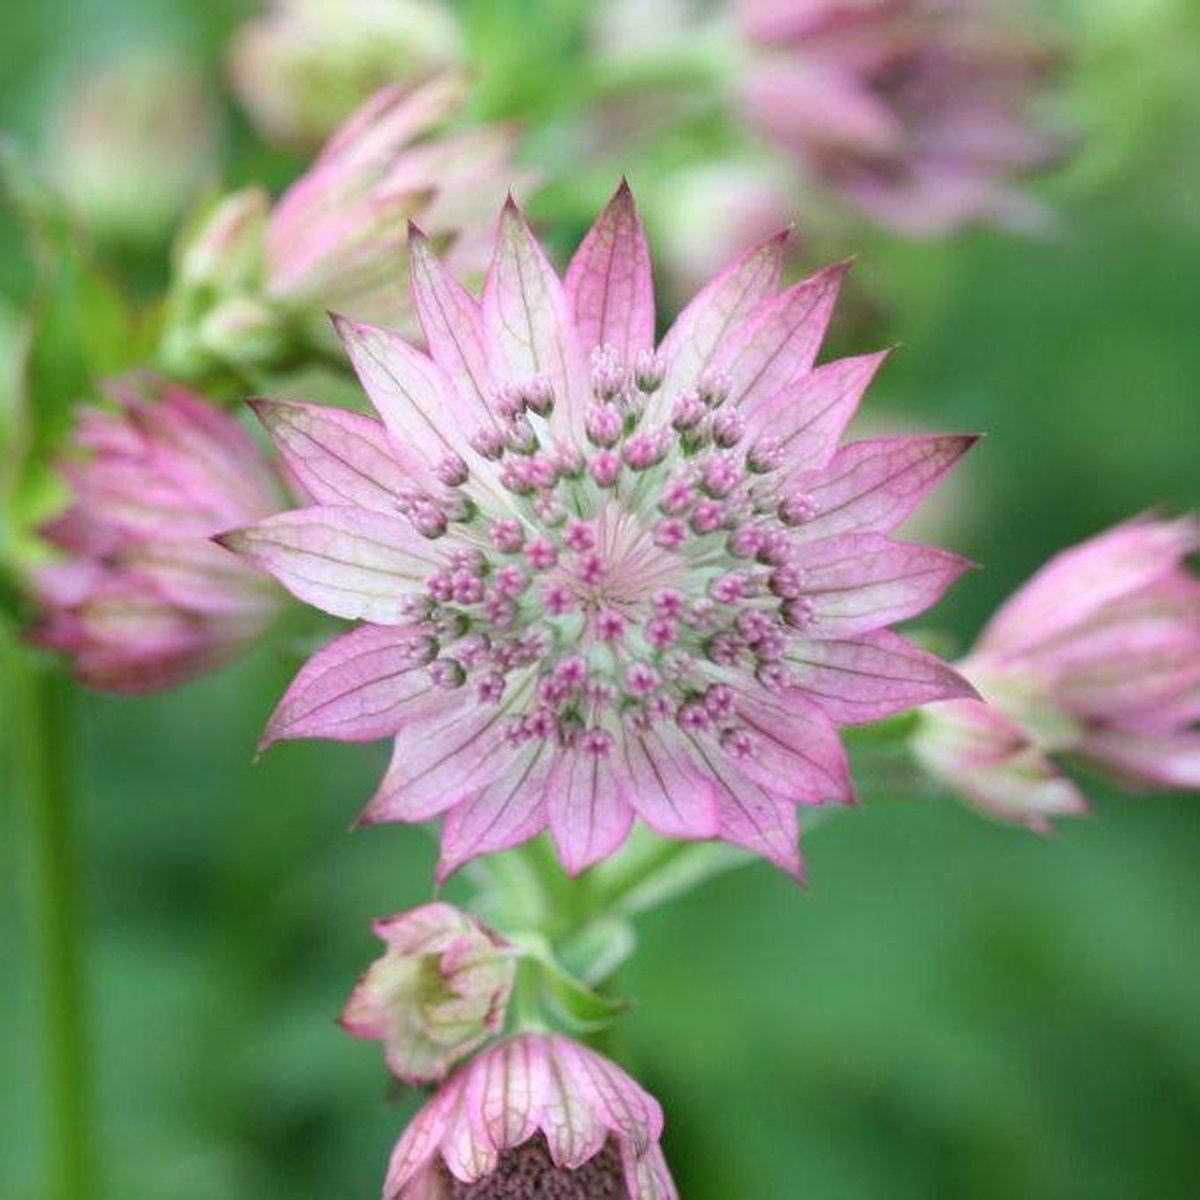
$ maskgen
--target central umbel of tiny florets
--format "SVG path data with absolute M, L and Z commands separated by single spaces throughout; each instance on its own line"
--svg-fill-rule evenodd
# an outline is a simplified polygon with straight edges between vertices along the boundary
M 542 376 L 505 388 L 495 401 L 500 422 L 474 435 L 471 447 L 495 470 L 488 487 L 476 486 L 465 460 L 451 455 L 437 467 L 445 496 L 413 499 L 405 509 L 422 534 L 448 543 L 441 566 L 408 602 L 414 659 L 427 663 L 431 683 L 440 688 L 474 687 L 481 702 L 503 706 L 506 735 L 514 745 L 538 738 L 607 754 L 620 724 L 644 730 L 663 721 L 717 734 L 728 751 L 741 756 L 752 752 L 751 734 L 737 723 L 731 681 L 742 675 L 773 688 L 788 680 L 782 661 L 789 637 L 811 626 L 814 618 L 791 554 L 789 529 L 815 514 L 812 498 L 780 487 L 781 446 L 768 439 L 748 443 L 741 415 L 726 403 L 731 382 L 719 372 L 707 372 L 694 390 L 661 396 L 665 367 L 658 355 L 644 351 L 628 364 L 605 346 L 592 354 L 591 392 L 579 445 L 551 438 L 548 421 L 557 399 Z

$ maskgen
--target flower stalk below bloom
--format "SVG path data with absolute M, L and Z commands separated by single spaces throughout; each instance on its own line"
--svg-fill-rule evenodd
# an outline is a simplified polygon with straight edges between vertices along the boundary
M 72 812 L 70 742 L 71 697 L 65 677 L 44 656 L 20 647 L 7 647 L 5 679 L 11 689 L 8 699 L 17 718 L 15 746 L 20 752 L 19 794 L 24 798 L 33 884 L 31 901 L 38 958 L 48 1131 L 44 1191 L 47 1200 L 89 1200 L 96 1192 L 92 1077 L 87 1028 L 79 845 Z

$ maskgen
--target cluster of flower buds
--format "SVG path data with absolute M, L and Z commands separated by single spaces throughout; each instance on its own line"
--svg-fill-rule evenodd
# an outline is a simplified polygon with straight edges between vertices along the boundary
M 968 658 L 958 665 L 988 703 L 963 699 L 926 708 L 914 746 L 923 764 L 977 806 L 998 817 L 1045 829 L 1048 818 L 1083 811 L 1084 797 L 1054 762 L 1061 756 L 1087 765 L 1120 782 L 1143 788 L 1189 789 L 1200 783 L 1200 582 L 1184 566 L 1185 557 L 1200 548 L 1200 526 L 1194 519 L 1138 520 L 1117 527 L 1055 557 L 997 612 Z
M 501 199 L 503 183 L 517 174 L 508 165 L 513 146 L 513 131 L 495 125 L 448 131 L 443 127 L 461 115 L 467 92 L 465 76 L 449 72 L 411 90 L 396 85 L 377 92 L 360 107 L 325 146 L 310 169 L 274 205 L 260 188 L 224 196 L 185 236 L 179 249 L 162 352 L 170 370 L 192 378 L 221 365 L 243 368 L 286 363 L 306 348 L 324 346 L 331 338 L 326 314 L 331 310 L 409 328 L 414 318 L 403 274 L 408 222 L 418 221 L 433 236 L 447 243 L 457 267 L 472 278 L 482 273 L 487 253 L 486 216 Z
M 375 923 L 388 951 L 362 977 L 343 1012 L 342 1024 L 353 1035 L 381 1040 L 391 1072 L 409 1084 L 444 1081 L 408 1127 L 393 1152 L 384 1189 L 385 1200 L 533 1197 L 641 1200 L 675 1200 L 677 1194 L 658 1144 L 664 1122 L 659 1104 L 614 1063 L 563 1035 L 520 1031 L 495 1043 L 446 1078 L 451 1066 L 504 1029 L 518 952 L 473 916 L 446 903 L 433 903 Z
M 103 690 L 137 692 L 173 686 L 232 659 L 257 639 L 278 613 L 283 597 L 270 582 L 211 541 L 211 536 L 252 516 L 266 516 L 284 503 L 281 484 L 251 438 L 234 419 L 192 393 L 159 379 L 115 382 L 108 389 L 113 406 L 84 411 L 73 438 L 76 454 L 61 465 L 70 495 L 68 507 L 42 533 L 64 556 L 39 571 L 35 582 L 42 613 L 33 634 L 35 640 L 69 655 L 80 681 Z
M 776 143 L 799 159 L 807 172 L 846 197 L 873 220 L 908 234 L 934 235 L 977 220 L 1026 227 L 1040 223 L 1041 211 L 1015 184 L 1018 178 L 1055 161 L 1061 150 L 1056 141 L 1039 130 L 1029 116 L 1031 102 L 1054 60 L 1044 47 L 981 0 L 739 0 L 739 19 L 753 53 L 742 81 L 742 97 L 750 118 Z

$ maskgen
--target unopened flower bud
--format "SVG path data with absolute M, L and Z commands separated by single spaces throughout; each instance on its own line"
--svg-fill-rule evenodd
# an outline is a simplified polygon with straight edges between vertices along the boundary
M 710 409 L 719 408 L 728 398 L 732 385 L 732 380 L 727 373 L 719 369 L 709 368 L 703 374 L 700 379 L 697 391 L 698 396 L 701 402 Z
M 727 449 L 737 445 L 744 435 L 745 429 L 745 421 L 737 410 L 729 409 L 716 414 L 712 424 L 713 440 L 718 447 Z
M 634 376 L 636 385 L 639 391 L 645 394 L 652 394 L 662 386 L 666 372 L 666 365 L 661 355 L 652 350 L 643 349 L 637 353 L 634 365 Z
M 544 417 L 549 415 L 554 408 L 555 398 L 553 387 L 546 377 L 538 375 L 527 382 L 522 389 L 522 393 L 525 406 L 536 415 Z
M 515 958 L 506 943 L 473 916 L 446 903 L 432 903 L 374 923 L 374 930 L 388 948 L 356 985 L 341 1015 L 342 1026 L 354 1036 L 381 1040 L 389 1069 L 399 1078 L 413 1085 L 442 1079 L 450 1067 L 502 1027 L 515 973 Z
M 219 361 L 241 367 L 260 366 L 277 361 L 286 350 L 287 336 L 278 313 L 265 303 L 248 295 L 236 295 L 228 298 L 206 315 L 196 328 L 196 342 Z
M 269 197 L 261 188 L 250 188 L 224 196 L 184 238 L 177 254 L 178 282 L 186 289 L 209 289 L 221 295 L 239 291 L 258 291 L 262 284 L 265 233 L 269 209 Z

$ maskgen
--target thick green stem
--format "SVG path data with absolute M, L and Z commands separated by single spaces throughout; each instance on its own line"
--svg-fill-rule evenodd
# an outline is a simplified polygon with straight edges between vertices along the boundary
M 27 816 L 34 927 L 38 960 L 48 1129 L 45 1195 L 51 1200 L 86 1200 L 95 1194 L 93 1162 L 89 1049 L 85 1022 L 81 926 L 80 857 L 73 825 L 69 724 L 71 697 L 68 681 L 57 671 L 20 649 L 8 656 L 14 684 L 19 753 L 22 760 L 21 788 Z

